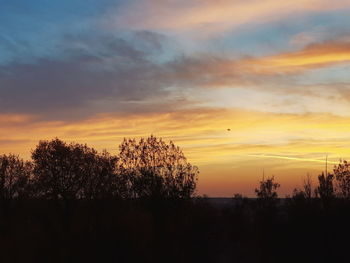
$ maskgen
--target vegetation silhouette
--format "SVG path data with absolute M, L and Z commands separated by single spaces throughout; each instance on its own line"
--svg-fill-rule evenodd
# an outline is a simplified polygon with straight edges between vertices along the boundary
M 69 144 L 56 138 L 50 141 L 40 141 L 36 148 L 32 151 L 32 161 L 25 161 L 14 155 L 0 155 L 0 199 L 6 199 L 31 198 L 51 200 L 85 200 L 108 199 L 187 199 L 194 196 L 198 174 L 198 168 L 190 164 L 179 147 L 172 142 L 166 143 L 161 139 L 151 136 L 138 142 L 134 139 L 125 139 L 119 147 L 120 151 L 119 155 L 114 156 L 105 151 L 99 153 L 94 149 L 82 144 L 74 143 Z
M 218 199 L 196 195 L 198 168 L 189 163 L 180 148 L 172 142 L 166 143 L 160 138 L 151 136 L 140 140 L 124 139 L 116 156 L 104 151 L 100 153 L 84 144 L 68 143 L 58 139 L 40 142 L 32 152 L 32 161 L 25 161 L 13 154 L 0 156 L 0 248 L 1 262 L 200 262 L 349 262 L 348 245 L 350 214 L 350 166 L 345 160 L 336 165 L 331 173 L 326 171 L 319 175 L 314 186 L 309 175 L 303 180 L 302 188 L 294 190 L 290 197 L 281 198 L 278 193 L 280 186 L 275 177 L 263 177 L 255 191 L 256 198 L 248 198 L 237 192 L 232 198 Z
M 119 198 L 124 196 L 126 191 L 123 179 L 116 171 L 116 165 L 117 158 L 111 155 L 105 151 L 101 154 L 85 145 L 73 143 L 68 144 L 58 139 L 50 141 L 40 141 L 39 144 L 32 153 L 33 167 L 32 187 L 33 191 L 32 196 L 39 198 L 50 199 L 88 199 Z
M 180 148 L 174 145 L 172 141 L 168 144 L 153 136 L 146 138 L 141 138 L 138 142 L 134 139 L 124 139 L 119 148 L 120 152 L 118 156 L 117 168 L 120 173 L 127 177 L 129 189 L 130 197 L 135 198 L 148 198 L 187 199 L 193 196 L 195 191 L 198 172 L 198 168 L 188 163 L 186 158 Z
M 278 196 L 277 190 L 280 186 L 280 184 L 275 182 L 274 176 L 270 177 L 266 178 L 268 179 L 263 178 L 261 182 L 260 180 L 259 188 L 256 188 L 255 191 L 256 194 L 259 202 L 263 207 L 274 206 L 277 200 Z
M 318 192 L 317 191 L 316 189 L 313 189 L 312 180 L 310 175 L 308 173 L 306 177 L 303 181 L 303 188 L 301 189 L 297 189 L 295 188 L 293 192 L 293 198 L 308 200 L 308 201 L 312 200 L 312 198 L 316 197 Z
M 338 165 L 334 167 L 334 175 L 336 179 L 339 191 L 338 195 L 341 197 L 348 199 L 350 198 L 350 165 L 346 160 L 342 160 Z
M 30 190 L 29 189 L 29 183 L 31 175 L 32 168 L 32 164 L 30 162 L 26 162 L 19 158 L 18 156 L 10 154 L 11 155 L 4 155 L 0 156 L 0 199 L 4 200 L 9 199 L 7 200 L 18 198 L 28 198 Z

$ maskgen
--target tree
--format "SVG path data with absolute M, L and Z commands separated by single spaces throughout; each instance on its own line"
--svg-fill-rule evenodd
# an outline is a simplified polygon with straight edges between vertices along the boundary
M 346 198 L 349 199 L 350 197 L 350 165 L 346 160 L 342 160 L 337 166 L 334 166 L 334 170 L 335 179 L 336 179 L 340 197 Z
M 326 174 L 322 172 L 322 174 L 318 176 L 319 185 L 318 186 L 315 192 L 318 197 L 319 195 L 325 204 L 326 201 L 326 203 L 335 197 L 335 193 L 333 185 L 334 175 L 329 173 Z
M 118 168 L 119 172 L 127 177 L 129 190 L 132 198 L 167 198 L 184 199 L 192 197 L 195 191 L 198 172 L 197 167 L 191 165 L 187 160 L 180 148 L 174 145 L 172 141 L 168 144 L 153 136 L 146 138 L 141 138 L 138 142 L 134 139 L 124 139 L 119 147 L 120 153 L 119 152 Z
M 93 158 L 87 167 L 84 171 L 85 184 L 83 184 L 82 198 L 87 199 L 109 199 L 114 198 L 121 199 L 126 198 L 129 196 L 127 191 L 125 178 L 120 174 L 116 170 L 117 157 L 110 154 L 106 151 L 103 151 L 102 154 L 95 153 Z
M 263 178 L 260 182 L 259 188 L 254 189 L 258 199 L 258 200 L 265 204 L 270 204 L 274 202 L 278 197 L 277 189 L 280 187 L 280 184 L 274 182 L 274 176 L 270 177 L 266 178 L 268 179 Z
M 0 199 L 5 199 L 7 200 L 17 198 L 25 198 L 29 196 L 29 182 L 32 170 L 32 166 L 30 162 L 26 162 L 19 158 L 18 156 L 10 154 L 11 155 L 4 155 L 0 156 Z
M 313 195 L 313 191 L 312 182 L 311 178 L 309 174 L 307 174 L 307 175 L 303 182 L 303 186 L 305 198 L 310 200 L 311 198 L 312 200 Z
M 115 172 L 116 163 L 117 159 L 106 152 L 98 155 L 97 151 L 84 145 L 75 143 L 68 144 L 56 138 L 50 141 L 40 141 L 39 144 L 32 153 L 32 157 L 34 164 L 34 181 L 36 196 L 41 198 L 58 199 L 91 199 L 115 197 L 120 194 L 119 190 L 124 187 L 120 187 L 118 179 Z

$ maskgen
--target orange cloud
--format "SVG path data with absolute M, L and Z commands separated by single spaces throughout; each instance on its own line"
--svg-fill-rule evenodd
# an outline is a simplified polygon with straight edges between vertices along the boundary
M 308 69 L 312 69 L 335 65 L 341 63 L 346 63 L 350 62 L 350 43 L 346 43 L 328 42 L 330 43 L 317 44 L 311 45 L 300 51 L 265 57 L 258 59 L 247 60 L 248 68 L 252 65 L 256 73 L 268 74 L 296 72 Z
M 33 117 L 29 115 L 19 114 L 0 114 L 0 124 L 4 125 L 4 126 L 16 124 L 16 123 L 21 124 L 28 122 L 34 119 L 33 118 Z
M 173 64 L 173 69 L 170 74 L 173 79 L 190 81 L 191 85 L 197 85 L 203 87 L 217 87 L 224 86 L 224 87 L 255 84 L 259 83 L 276 82 L 283 79 L 285 76 L 303 73 L 308 70 L 318 69 L 343 64 L 348 64 L 350 61 L 350 42 L 328 42 L 324 43 L 310 45 L 303 49 L 298 51 L 282 53 L 276 55 L 257 57 L 247 57 L 239 59 L 232 59 L 206 55 L 199 57 L 180 60 Z

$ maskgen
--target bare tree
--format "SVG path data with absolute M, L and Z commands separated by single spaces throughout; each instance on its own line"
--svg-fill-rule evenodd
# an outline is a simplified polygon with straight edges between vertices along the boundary
M 337 166 L 334 166 L 334 173 L 337 184 L 337 187 L 339 191 L 339 196 L 345 198 L 349 199 L 350 197 L 350 165 L 346 160 L 342 160 Z
M 31 162 L 26 162 L 19 158 L 18 156 L 10 154 L 11 155 L 4 155 L 0 156 L 0 198 L 5 199 L 24 198 L 30 196 L 29 188 L 29 184 L 32 168 Z
M 127 176 L 129 189 L 133 198 L 188 198 L 192 197 L 195 191 L 198 172 L 197 167 L 191 165 L 187 160 L 180 148 L 175 146 L 173 142 L 167 143 L 153 136 L 151 136 L 145 139 L 143 138 L 138 141 L 134 139 L 124 139 L 119 147 L 120 151 L 118 163 L 118 168 L 119 172 Z
M 313 192 L 312 181 L 311 177 L 308 173 L 305 179 L 304 177 L 303 183 L 303 187 L 305 195 L 305 198 L 308 199 L 312 199 L 313 195 Z

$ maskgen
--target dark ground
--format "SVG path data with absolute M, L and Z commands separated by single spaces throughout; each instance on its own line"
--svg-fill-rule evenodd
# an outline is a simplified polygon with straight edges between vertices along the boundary
M 334 200 L 326 204 L 319 199 L 305 200 L 284 200 L 277 203 L 264 204 L 255 199 L 241 199 L 219 198 L 205 199 L 201 198 L 189 201 L 51 201 L 32 200 L 0 201 L 0 262 L 350 262 L 350 203 L 343 200 Z

